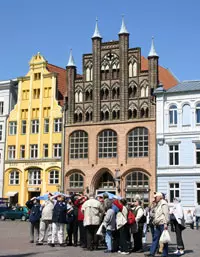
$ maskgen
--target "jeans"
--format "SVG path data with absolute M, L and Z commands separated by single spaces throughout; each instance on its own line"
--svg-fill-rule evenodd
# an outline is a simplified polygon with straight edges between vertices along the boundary
M 164 225 L 157 225 L 155 228 L 153 241 L 151 246 L 150 249 L 150 253 L 153 255 L 155 255 L 157 249 L 159 245 L 159 240 L 161 235 L 164 230 Z M 164 257 L 168 256 L 168 244 L 164 244 L 164 246 L 162 256 L 166 256 Z
M 107 246 L 107 250 L 111 251 L 112 249 L 112 231 L 108 230 L 107 229 L 105 239 Z
M 198 231 L 199 227 L 200 216 L 196 216 L 196 228 Z

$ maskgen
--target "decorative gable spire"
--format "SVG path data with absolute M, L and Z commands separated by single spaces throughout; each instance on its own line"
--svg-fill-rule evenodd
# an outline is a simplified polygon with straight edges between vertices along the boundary
M 92 39 L 95 38 L 102 38 L 99 31 L 98 26 L 98 20 L 96 17 L 96 22 L 94 34 L 93 33 Z
M 152 37 L 151 47 L 148 57 L 158 57 L 158 53 L 157 55 L 154 44 L 154 37 Z
M 76 66 L 74 60 L 72 53 L 72 49 L 70 49 L 70 53 L 69 60 L 67 66 L 68 67 L 75 67 Z
M 119 34 L 119 35 L 122 34 L 129 34 L 128 29 L 127 31 L 126 26 L 124 20 L 124 14 L 122 17 L 122 21 L 121 28 Z

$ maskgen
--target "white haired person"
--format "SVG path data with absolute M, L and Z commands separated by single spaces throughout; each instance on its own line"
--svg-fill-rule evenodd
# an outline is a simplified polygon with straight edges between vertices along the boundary
M 155 210 L 155 214 L 153 222 L 154 226 L 155 224 L 155 229 L 154 236 L 152 244 L 150 248 L 150 252 L 149 254 L 145 254 L 146 257 L 155 256 L 155 254 L 159 245 L 159 240 L 163 231 L 168 229 L 169 213 L 168 206 L 167 202 L 163 199 L 163 194 L 160 192 L 156 192 L 154 195 L 156 205 Z M 162 256 L 165 257 L 169 256 L 168 255 L 168 243 L 164 244 Z
M 175 218 L 173 220 L 173 224 L 174 222 L 176 236 L 177 246 L 177 250 L 173 253 L 179 256 L 184 254 L 184 245 L 182 237 L 182 232 L 185 228 L 185 225 L 184 212 L 180 202 L 182 201 L 179 198 L 175 197 L 173 203 L 174 201 L 174 206 L 172 210 L 172 214 L 173 214 Z

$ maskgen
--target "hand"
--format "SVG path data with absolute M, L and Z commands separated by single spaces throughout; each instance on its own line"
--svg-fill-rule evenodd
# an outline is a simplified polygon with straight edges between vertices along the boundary
M 37 197 L 33 197 L 32 199 L 31 197 L 31 201 L 35 200 L 36 198 Z
M 167 230 L 168 230 L 168 228 L 167 224 L 164 224 L 164 229 Z

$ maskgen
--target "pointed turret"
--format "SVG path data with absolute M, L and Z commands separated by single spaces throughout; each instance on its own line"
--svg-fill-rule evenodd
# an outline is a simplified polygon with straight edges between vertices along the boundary
M 92 39 L 97 38 L 102 38 L 99 31 L 98 26 L 98 20 L 96 17 L 96 22 L 94 34 L 93 33 Z
M 122 21 L 121 28 L 119 34 L 119 35 L 122 34 L 129 34 L 129 33 L 126 27 L 124 20 L 124 16 L 122 16 Z
M 157 55 L 154 44 L 154 37 L 152 37 L 151 47 L 148 57 L 158 57 L 158 53 Z
M 69 60 L 67 66 L 68 67 L 75 67 L 76 66 L 74 60 L 72 53 L 72 49 L 71 48 L 70 53 Z

